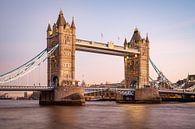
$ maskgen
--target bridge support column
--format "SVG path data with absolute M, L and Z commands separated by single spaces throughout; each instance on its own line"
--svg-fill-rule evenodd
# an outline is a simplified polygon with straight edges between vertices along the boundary
M 52 100 L 54 100 L 54 92 L 52 91 L 41 91 L 39 99 L 39 104 L 42 105 L 47 105 L 51 104 Z

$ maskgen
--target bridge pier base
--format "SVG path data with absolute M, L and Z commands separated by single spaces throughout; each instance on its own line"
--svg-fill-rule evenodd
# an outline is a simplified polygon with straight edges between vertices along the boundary
M 161 100 L 158 89 L 153 88 L 149 87 L 145 87 L 145 88 L 136 89 L 135 92 L 135 102 L 138 103 L 161 103 Z
M 39 104 L 42 105 L 62 105 L 67 106 L 65 105 L 70 106 L 81 106 L 85 104 L 84 93 L 84 89 L 80 87 L 72 86 L 60 86 L 54 89 L 56 90 L 53 91 L 42 91 L 40 95 Z

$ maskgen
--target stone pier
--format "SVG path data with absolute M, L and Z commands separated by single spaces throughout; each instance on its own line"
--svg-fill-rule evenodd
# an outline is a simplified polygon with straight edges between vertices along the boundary
M 66 105 L 77 106 L 81 106 L 85 104 L 84 93 L 84 89 L 80 87 L 73 86 L 65 87 L 60 86 L 58 87 L 53 91 L 42 91 L 40 95 L 40 97 L 39 104 L 42 105 Z
M 153 88 L 149 87 L 145 87 L 145 88 L 136 89 L 135 92 L 135 102 L 138 103 L 160 103 L 161 101 L 161 100 L 158 89 Z

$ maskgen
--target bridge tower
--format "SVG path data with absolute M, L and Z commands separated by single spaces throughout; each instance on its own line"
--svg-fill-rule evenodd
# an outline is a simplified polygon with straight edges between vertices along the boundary
M 53 30 L 51 30 L 51 28 L 50 24 L 48 24 L 47 35 L 47 46 L 48 50 L 49 50 L 57 44 L 59 44 L 59 48 L 57 50 L 53 55 L 48 58 L 48 85 L 67 86 L 73 85 L 75 81 L 75 53 L 76 33 L 76 29 L 74 21 L 74 17 L 72 20 L 72 24 L 70 25 L 65 19 L 62 11 L 60 11 L 57 22 L 53 24 Z
M 80 87 L 78 87 L 78 81 L 75 81 L 75 55 L 76 33 L 76 27 L 74 21 L 74 17 L 72 20 L 71 26 L 68 22 L 67 23 L 63 15 L 63 11 L 60 11 L 56 24 L 55 22 L 52 29 L 50 24 L 48 24 L 47 33 L 47 47 L 48 51 L 52 48 L 58 44 L 59 46 L 55 52 L 49 57 L 48 58 L 48 86 L 55 86 L 54 91 L 42 91 L 40 97 L 39 103 L 42 105 L 54 104 L 65 105 L 82 105 L 85 103 L 84 96 L 84 90 Z
M 148 36 L 147 34 L 146 39 L 142 39 L 140 33 L 136 27 L 133 34 L 133 35 L 130 41 L 128 43 L 126 39 L 125 39 L 124 43 L 124 47 L 127 48 L 134 48 L 139 50 L 140 54 L 134 54 L 127 56 L 124 57 L 125 75 L 125 84 L 127 88 L 131 87 L 132 88 L 143 88 L 144 86 L 149 84 L 149 41 Z

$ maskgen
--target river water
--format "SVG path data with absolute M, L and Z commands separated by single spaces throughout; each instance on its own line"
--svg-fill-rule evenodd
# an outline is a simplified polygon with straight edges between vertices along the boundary
M 17 100 L 0 100 L 0 129 L 195 129 L 195 103 L 191 103 L 153 104 L 117 104 L 114 102 L 87 102 L 85 106 L 39 106 L 38 101 L 30 100 Z

